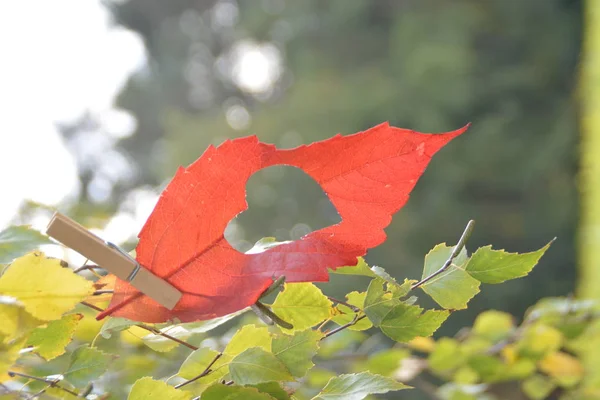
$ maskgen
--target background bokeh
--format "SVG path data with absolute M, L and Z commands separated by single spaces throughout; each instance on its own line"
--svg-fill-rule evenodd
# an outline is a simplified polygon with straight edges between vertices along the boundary
M 2 132 L 0 163 L 7 194 L 0 197 L 0 224 L 31 223 L 42 228 L 52 211 L 39 203 L 58 208 L 86 225 L 99 229 L 105 238 L 134 248 L 135 237 L 176 167 L 194 162 L 208 145 L 255 133 L 262 141 L 289 147 L 363 130 L 384 121 L 423 132 L 450 131 L 472 121 L 469 131 L 437 154 L 406 205 L 387 230 L 389 240 L 369 253 L 367 261 L 382 266 L 398 279 L 420 277 L 424 254 L 438 242 L 455 243 L 469 218 L 478 221 L 468 249 L 487 244 L 519 252 L 537 249 L 555 237 L 559 238 L 530 277 L 494 287 L 485 287 L 467 310 L 453 315 L 441 333 L 453 334 L 483 309 L 501 309 L 519 315 L 539 297 L 571 294 L 576 282 L 578 135 L 576 84 L 582 33 L 582 2 L 577 0 L 397 0 L 261 1 L 207 0 L 139 0 L 98 2 L 77 0 L 53 2 L 34 10 L 24 5 L 1 5 L 0 41 L 3 51 L 0 81 L 9 90 L 0 95 Z M 265 235 L 292 240 L 338 220 L 336 212 L 316 183 L 292 167 L 272 167 L 253 176 L 247 186 L 249 209 L 230 224 L 226 236 L 241 251 Z M 324 289 L 332 294 L 350 291 L 336 279 Z

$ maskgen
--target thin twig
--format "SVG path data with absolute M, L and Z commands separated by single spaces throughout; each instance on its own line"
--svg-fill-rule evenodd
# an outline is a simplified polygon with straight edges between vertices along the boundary
M 114 290 L 95 290 L 92 295 L 96 296 L 104 294 L 113 294 L 114 292 Z
M 189 348 L 194 351 L 199 349 L 198 347 L 168 334 L 156 328 L 146 325 L 142 323 L 139 323 L 134 326 L 136 326 L 151 332 L 155 334 L 166 338 L 182 345 Z
M 78 396 L 78 393 L 71 390 L 63 387 L 58 384 L 61 380 L 53 380 L 45 378 L 38 377 L 22 373 L 13 371 L 8 371 L 8 375 L 11 377 L 17 376 L 38 381 L 46 383 L 53 387 L 64 391 L 75 396 Z
M 322 340 L 331 336 L 349 327 L 354 325 L 364 318 L 366 318 L 366 314 L 359 317 L 357 313 L 353 320 L 348 323 L 338 327 L 332 330 L 325 334 L 321 340 Z
M 330 296 L 327 296 L 328 299 L 333 302 L 339 304 L 343 305 L 349 308 L 354 312 L 358 312 L 361 311 L 359 307 L 354 306 L 344 301 L 334 298 Z
M 411 286 L 411 291 L 425 284 L 442 273 L 449 268 L 453 261 L 460 253 L 465 246 L 466 242 L 470 236 L 473 230 L 475 222 L 474 220 L 470 220 L 467 225 L 457 244 L 454 248 L 448 259 L 446 261 L 442 266 L 442 267 L 432 274 L 424 278 L 420 281 Z
M 198 350 L 198 347 L 191 344 L 168 334 L 148 325 L 142 323 L 138 323 L 133 326 L 136 326 L 146 330 L 157 335 L 161 336 L 180 344 L 193 350 Z M 105 311 L 102 308 L 84 301 L 80 303 L 99 312 Z
M 83 301 L 82 300 L 81 304 L 88 307 L 100 312 L 104 311 L 103 309 L 93 304 Z
M 175 386 L 173 386 L 177 389 L 178 389 L 191 383 L 211 373 L 212 372 L 211 368 L 215 363 L 223 354 L 224 353 L 218 353 L 205 369 L 200 374 L 193 378 Z
M 78 268 L 74 270 L 74 273 L 79 273 L 79 272 L 93 268 L 95 266 L 88 266 L 87 264 L 89 261 L 90 260 L 86 258 L 81 267 Z

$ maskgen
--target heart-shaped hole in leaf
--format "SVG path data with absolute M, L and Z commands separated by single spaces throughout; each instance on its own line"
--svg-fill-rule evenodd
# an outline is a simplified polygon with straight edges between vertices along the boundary
M 262 169 L 251 176 L 246 185 L 246 197 L 248 208 L 229 222 L 224 234 L 229 244 L 240 252 L 246 252 L 259 240 L 268 237 L 272 237 L 279 241 L 288 241 L 297 240 L 315 231 L 342 222 L 339 214 L 319 184 L 302 170 L 295 167 L 278 165 Z

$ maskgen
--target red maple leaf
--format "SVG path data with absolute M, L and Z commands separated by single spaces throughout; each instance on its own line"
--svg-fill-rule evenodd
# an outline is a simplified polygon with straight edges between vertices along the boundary
M 210 146 L 201 157 L 187 168 L 180 168 L 161 196 L 153 212 L 140 232 L 137 250 L 137 261 L 155 274 L 167 280 L 184 294 L 174 310 L 168 310 L 124 281 L 117 280 L 110 307 L 98 315 L 98 319 L 110 315 L 148 322 L 163 322 L 176 318 L 183 322 L 209 319 L 228 314 L 252 305 L 275 278 L 284 275 L 287 282 L 328 281 L 327 269 L 356 264 L 357 258 L 386 239 L 384 229 L 391 221 L 391 216 L 405 204 L 412 189 L 435 153 L 453 138 L 467 130 L 467 126 L 453 132 L 433 135 L 392 127 L 384 123 L 363 132 L 347 136 L 338 135 L 327 140 L 287 150 L 278 149 L 273 145 L 261 143 L 255 136 L 226 141 L 218 147 Z M 318 182 L 338 211 L 342 222 L 311 233 L 299 240 L 280 245 L 258 254 L 244 254 L 233 248 L 224 237 L 224 229 L 235 216 L 246 209 L 245 188 L 247 180 L 258 170 L 275 165 L 288 165 L 298 167 Z

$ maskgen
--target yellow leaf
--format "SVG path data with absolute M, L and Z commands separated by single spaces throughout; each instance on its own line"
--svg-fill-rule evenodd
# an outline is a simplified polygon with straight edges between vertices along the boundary
M 99 333 L 102 326 L 108 319 L 98 321 L 95 319 L 95 315 L 88 311 L 83 312 L 83 317 L 76 328 L 74 335 L 75 338 L 83 342 L 91 342 L 96 336 Z
M 515 345 L 510 344 L 512 345 L 506 345 L 506 346 L 502 348 L 501 352 L 502 358 L 503 356 L 505 362 L 510 365 L 515 363 L 517 360 L 517 352 L 515 346 Z
M 148 331 L 140 327 L 134 325 L 124 331 L 120 332 L 120 338 L 123 342 L 133 346 L 141 346 L 145 343 L 142 338 L 147 335 L 148 335 Z
M 435 341 L 430 337 L 424 337 L 418 336 L 413 339 L 406 344 L 412 349 L 426 353 L 431 352 L 435 347 Z
M 27 339 L 27 335 L 19 340 L 11 342 L 10 344 L 4 344 L 0 340 L 0 383 L 10 379 L 7 374 L 7 373 L 16 361 L 18 359 L 20 350 L 23 348 L 25 343 Z
M 271 307 L 273 311 L 282 319 L 292 324 L 294 328 L 286 332 L 300 331 L 314 326 L 324 321 L 332 316 L 332 302 L 322 293 L 320 289 L 311 283 L 294 283 L 284 285 L 284 290 L 280 292 Z
M 570 387 L 578 383 L 582 378 L 584 374 L 584 368 L 580 361 L 574 357 L 563 352 L 555 352 L 549 354 L 540 361 L 538 365 L 539 369 L 546 374 L 556 379 L 560 386 Z
M 23 304 L 13 297 L 7 296 L 0 296 L 0 322 L 0 335 L 4 336 L 3 342 L 8 343 L 9 341 L 18 339 L 27 334 L 32 330 L 44 322 L 35 318 L 25 311 Z
M 0 278 L 0 293 L 14 297 L 23 303 L 25 310 L 36 318 L 46 321 L 58 319 L 66 312 L 71 310 L 78 303 L 93 292 L 93 283 L 73 273 L 70 269 L 61 267 L 59 260 L 46 258 L 42 252 L 32 252 L 16 260 L 12 264 Z
M 233 356 L 240 354 L 249 348 L 254 347 L 260 347 L 266 351 L 270 351 L 271 349 L 272 338 L 267 328 L 262 326 L 258 327 L 254 325 L 246 325 L 236 332 L 226 347 L 223 353 Z

